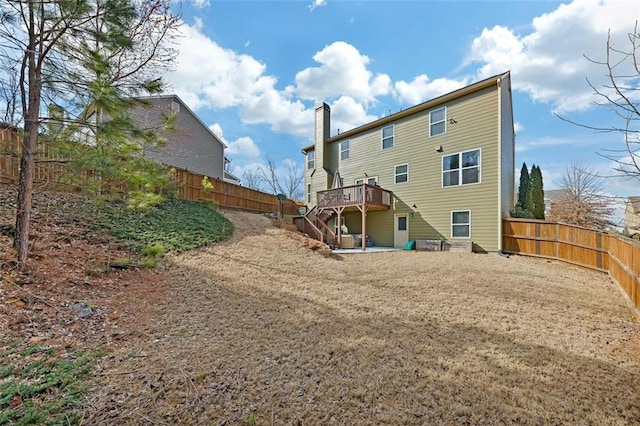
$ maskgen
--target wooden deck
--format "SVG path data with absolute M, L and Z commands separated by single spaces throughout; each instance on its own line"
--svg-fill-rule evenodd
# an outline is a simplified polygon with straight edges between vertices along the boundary
M 317 206 L 319 210 L 339 208 L 344 211 L 361 210 L 362 206 L 366 206 L 367 210 L 388 210 L 391 206 L 391 192 L 376 186 L 365 184 L 348 186 L 321 191 L 317 192 Z
M 356 211 L 360 212 L 362 235 L 366 235 L 367 215 L 367 211 L 383 210 L 387 210 L 391 208 L 392 193 L 377 186 L 365 184 L 335 188 L 317 192 L 317 211 L 320 216 L 329 211 L 336 215 L 338 232 L 334 237 L 340 247 L 342 238 L 341 233 L 342 216 L 345 212 Z M 366 252 L 366 239 L 362 237 L 361 250 Z

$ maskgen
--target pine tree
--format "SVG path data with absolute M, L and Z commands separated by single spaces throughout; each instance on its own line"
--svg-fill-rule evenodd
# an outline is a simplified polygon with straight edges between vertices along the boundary
M 104 153 L 105 170 L 132 170 L 118 165 L 118 158 L 131 158 L 133 148 L 125 135 L 132 130 L 126 111 L 134 95 L 161 90 L 154 58 L 168 59 L 161 57 L 163 40 L 180 22 L 170 14 L 170 0 L 116 0 L 20 1 L 2 2 L 0 9 L 0 57 L 3 65 L 8 64 L 20 84 L 17 102 L 24 128 L 14 241 L 20 270 L 25 270 L 29 246 L 29 235 L 37 144 L 52 145 L 60 135 L 41 135 L 40 128 L 47 122 L 39 115 L 44 103 L 56 104 L 68 110 L 74 108 L 78 111 L 69 118 L 64 114 L 56 114 L 50 129 L 70 128 L 69 134 L 78 142 L 78 137 L 86 133 L 78 130 L 93 129 L 95 151 Z M 75 148 L 88 153 L 87 144 L 74 143 Z M 101 120 L 98 116 L 102 110 L 108 114 L 109 120 Z M 133 170 L 131 177 L 138 176 L 137 170 Z M 110 142 L 99 146 L 102 141 Z
M 531 179 L 526 163 L 523 162 L 520 177 L 520 182 L 518 192 L 518 197 L 515 208 L 511 213 L 511 217 L 522 218 L 532 218 L 533 216 L 532 212 L 527 208 L 528 199 L 530 195 Z
M 529 173 L 527 166 L 525 162 L 523 162 L 520 177 L 520 181 L 518 193 L 518 200 L 516 206 L 524 210 L 525 209 L 527 194 L 529 190 L 530 182 L 531 179 Z
M 535 219 L 545 219 L 545 212 L 543 183 L 543 179 L 540 167 L 533 164 L 531 171 L 531 184 L 529 189 L 530 195 L 530 205 L 527 207 Z

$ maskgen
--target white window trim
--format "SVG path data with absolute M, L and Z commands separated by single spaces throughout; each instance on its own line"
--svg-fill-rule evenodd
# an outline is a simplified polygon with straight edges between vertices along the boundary
M 472 231 L 472 217 L 471 210 L 452 210 L 450 218 L 450 237 L 453 239 L 465 239 L 467 240 L 471 239 Z M 467 212 L 469 215 L 469 223 L 458 223 L 454 225 L 461 226 L 468 226 L 469 230 L 468 236 L 464 237 L 454 237 L 453 229 L 454 227 L 453 219 L 454 213 L 459 213 L 463 212 Z
M 315 168 L 315 151 L 312 150 L 307 152 L 307 170 L 311 170 Z M 312 160 L 309 160 L 309 156 L 312 152 L 313 158 Z
M 447 108 L 448 107 L 444 106 L 431 110 L 429 113 L 429 137 L 434 137 L 446 134 L 447 132 Z M 432 135 L 431 132 L 432 126 L 435 124 L 442 123 L 440 122 L 444 122 L 444 130 L 443 132 L 436 135 Z M 435 122 L 431 122 L 431 115 L 435 112 L 440 110 L 444 110 L 444 116 L 443 120 Z
M 369 176 L 361 178 L 355 179 L 354 182 L 355 185 L 360 185 L 366 183 L 370 185 L 372 185 L 367 182 L 372 179 L 376 180 L 375 181 L 375 184 L 378 184 L 379 180 L 377 175 L 375 176 Z
M 400 185 L 409 183 L 409 168 L 408 163 L 402 163 L 404 164 L 395 165 L 394 168 L 394 184 Z M 404 182 L 397 182 L 397 176 L 400 175 L 404 175 L 402 174 L 406 174 L 407 180 Z M 397 172 L 397 168 L 402 166 L 406 166 L 406 171 L 407 172 L 398 174 Z
M 350 140 L 348 139 L 346 139 L 340 142 L 340 153 L 339 157 L 340 161 L 348 160 L 350 157 Z M 345 142 L 349 143 L 349 148 L 345 150 L 343 148 L 343 143 L 345 143 Z M 347 157 L 345 158 L 343 158 L 343 153 L 345 152 L 347 153 Z
M 391 124 L 392 125 L 384 126 L 381 130 L 381 149 L 384 150 L 390 149 L 394 147 L 395 145 L 395 125 Z M 391 127 L 392 131 L 392 135 L 385 138 L 384 135 L 384 129 L 388 128 Z M 385 148 L 384 146 L 384 142 L 387 138 L 392 140 L 392 145 L 389 147 Z
M 441 156 L 441 187 L 445 188 L 478 185 L 478 184 L 482 183 L 482 148 L 476 148 L 467 150 Z M 460 167 L 457 169 L 458 173 L 458 185 L 452 185 L 444 186 L 444 158 L 453 155 L 458 155 Z M 479 156 L 478 165 L 470 167 L 462 168 L 461 154 L 465 153 L 473 151 L 479 151 Z M 473 167 L 478 167 L 478 182 L 462 184 L 462 170 L 469 169 Z
M 312 193 L 311 188 L 311 184 L 307 184 L 307 203 L 311 204 Z

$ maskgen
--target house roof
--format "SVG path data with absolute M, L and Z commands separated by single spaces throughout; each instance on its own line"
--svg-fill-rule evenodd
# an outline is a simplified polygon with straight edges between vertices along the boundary
M 333 143 L 370 129 L 375 128 L 396 120 L 425 110 L 434 108 L 440 104 L 459 98 L 493 85 L 506 76 L 510 74 L 508 70 L 507 72 L 493 76 L 456 90 L 424 102 L 409 108 L 355 128 L 332 137 L 327 140 L 328 143 Z M 303 154 L 314 149 L 315 144 L 306 147 L 302 149 Z
M 189 107 L 178 95 L 174 94 L 169 94 L 167 95 L 158 95 L 142 97 L 138 97 L 137 99 L 146 100 L 152 102 L 157 99 L 170 99 L 175 100 L 180 103 L 181 107 L 184 107 L 192 116 L 196 118 L 199 123 L 212 135 L 215 140 L 223 146 L 224 149 L 228 147 L 202 120 L 198 115 L 193 112 Z
M 224 179 L 234 180 L 235 181 L 239 182 L 242 180 L 231 173 L 227 171 L 224 171 Z

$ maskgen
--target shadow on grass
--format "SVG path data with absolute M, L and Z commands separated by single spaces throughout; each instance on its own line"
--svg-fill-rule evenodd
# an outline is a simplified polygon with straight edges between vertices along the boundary
M 137 421 L 195 423 L 209 421 L 262 424 L 387 424 L 629 424 L 640 419 L 640 403 L 636 394 L 640 371 L 637 363 L 608 362 L 564 348 L 533 344 L 511 335 L 435 315 L 408 315 L 403 310 L 384 314 L 355 300 L 322 300 L 322 294 L 297 291 L 277 282 L 278 268 L 255 264 L 256 279 L 274 279 L 269 292 L 256 286 L 232 284 L 210 270 L 194 268 L 191 274 L 208 278 L 194 286 L 176 289 L 163 321 L 150 331 L 150 345 L 135 349 L 146 354 L 144 359 L 120 359 L 117 368 L 134 371 L 147 367 L 144 374 L 124 375 L 119 383 L 102 383 L 106 391 L 97 400 L 110 399 L 119 413 L 116 423 Z M 107 421 L 103 412 L 93 411 L 91 420 Z M 129 395 L 119 401 L 112 394 Z M 364 282 L 343 284 L 365 286 Z M 300 280 L 314 279 L 303 275 Z

